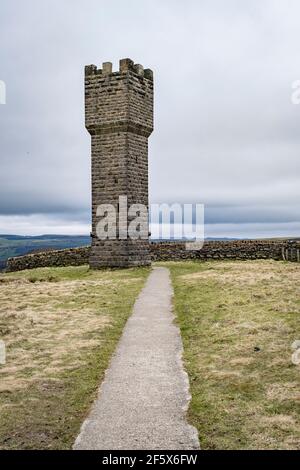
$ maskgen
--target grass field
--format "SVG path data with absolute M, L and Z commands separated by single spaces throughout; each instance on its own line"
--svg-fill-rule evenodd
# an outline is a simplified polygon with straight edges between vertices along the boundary
M 298 264 L 270 261 L 216 261 L 203 263 L 187 262 L 163 263 L 170 268 L 175 292 L 174 306 L 183 337 L 185 365 L 190 377 L 192 397 L 189 412 L 189 420 L 199 431 L 202 449 L 300 449 L 300 369 L 291 362 L 291 344 L 300 337 L 300 268 Z M 146 268 L 94 272 L 84 267 L 47 268 L 0 275 L 0 339 L 5 341 L 7 349 L 7 364 L 0 367 L 0 449 L 70 449 L 93 400 L 126 321 L 149 272 Z
M 189 412 L 190 422 L 198 428 L 202 449 L 300 449 L 300 369 L 291 362 L 291 344 L 300 337 L 300 268 L 298 264 L 271 261 L 215 262 L 204 263 L 188 262 L 166 264 L 171 270 L 175 292 L 174 305 L 183 337 L 185 365 L 190 377 L 192 397 Z
M 11 274 L 0 275 L 0 339 L 5 341 L 7 352 L 7 364 L 0 367 L 0 449 L 70 449 L 93 400 L 126 321 L 130 314 L 135 300 L 143 285 L 149 271 L 145 268 L 113 271 L 91 271 L 86 266 L 82 267 L 40 269 Z

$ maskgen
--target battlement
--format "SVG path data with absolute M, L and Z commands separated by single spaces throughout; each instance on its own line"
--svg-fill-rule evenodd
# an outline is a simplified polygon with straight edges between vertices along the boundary
M 144 69 L 142 65 L 136 64 L 130 58 L 120 60 L 118 72 L 114 72 L 113 67 L 111 62 L 104 62 L 100 70 L 94 65 L 85 66 L 85 105 L 86 127 L 91 134 L 98 133 L 117 132 L 121 129 L 133 130 L 135 132 L 148 136 L 152 133 L 153 127 L 153 91 L 154 93 L 153 72 L 149 69 Z
M 153 73 L 151 69 L 145 69 L 141 64 L 135 64 L 130 58 L 126 58 L 119 61 L 119 70 L 113 73 L 113 64 L 110 62 L 104 62 L 101 69 L 98 69 L 96 65 L 89 65 L 85 67 L 85 75 L 88 76 L 99 75 L 104 77 L 109 76 L 118 76 L 130 73 L 132 73 L 140 77 L 153 81 Z

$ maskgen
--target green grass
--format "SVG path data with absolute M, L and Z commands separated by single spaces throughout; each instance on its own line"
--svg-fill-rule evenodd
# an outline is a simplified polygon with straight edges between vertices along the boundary
M 300 268 L 298 264 L 271 261 L 223 262 L 216 261 L 204 263 L 191 262 L 169 263 L 175 291 L 174 305 L 183 338 L 185 365 L 190 378 L 192 397 L 189 410 L 189 420 L 198 429 L 202 449 L 300 449 L 300 430 L 299 419 L 300 413 L 299 368 L 291 363 L 291 343 L 300 337 Z
M 120 270 L 90 271 L 87 266 L 63 268 L 45 268 L 8 274 L 0 275 L 0 339 L 5 341 L 7 348 L 7 362 L 5 366 L 0 366 L 0 449 L 70 449 L 93 402 L 107 366 L 137 297 L 149 273 L 149 269 L 143 268 Z

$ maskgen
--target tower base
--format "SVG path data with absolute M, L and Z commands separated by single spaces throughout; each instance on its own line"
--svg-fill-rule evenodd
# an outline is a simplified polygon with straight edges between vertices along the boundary
M 149 245 L 149 241 L 140 240 L 134 241 L 122 241 L 118 240 L 108 241 L 103 241 L 97 240 L 92 244 L 90 257 L 89 260 L 90 269 L 115 268 L 126 268 L 142 266 L 151 266 L 151 258 Z

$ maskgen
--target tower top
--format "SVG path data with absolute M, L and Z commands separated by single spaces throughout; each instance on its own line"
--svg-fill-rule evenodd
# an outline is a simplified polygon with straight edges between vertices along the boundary
M 94 65 L 85 66 L 85 118 L 86 127 L 90 133 L 95 133 L 112 131 L 116 132 L 122 128 L 133 129 L 135 133 L 143 134 L 149 137 L 153 130 L 153 95 L 154 89 L 153 72 L 149 69 L 145 69 L 141 64 L 135 64 L 130 58 L 120 59 L 119 69 L 117 72 L 113 72 L 112 62 L 104 62 L 101 69 Z
M 135 64 L 130 58 L 126 58 L 119 61 L 119 69 L 117 72 L 113 72 L 113 66 L 111 62 L 104 62 L 102 65 L 102 69 L 98 69 L 96 65 L 89 65 L 85 67 L 85 76 L 94 75 L 98 75 L 107 76 L 112 75 L 116 76 L 117 75 L 121 75 L 131 73 L 133 73 L 143 78 L 149 79 L 149 80 L 153 81 L 153 73 L 151 69 L 145 69 L 141 64 Z

